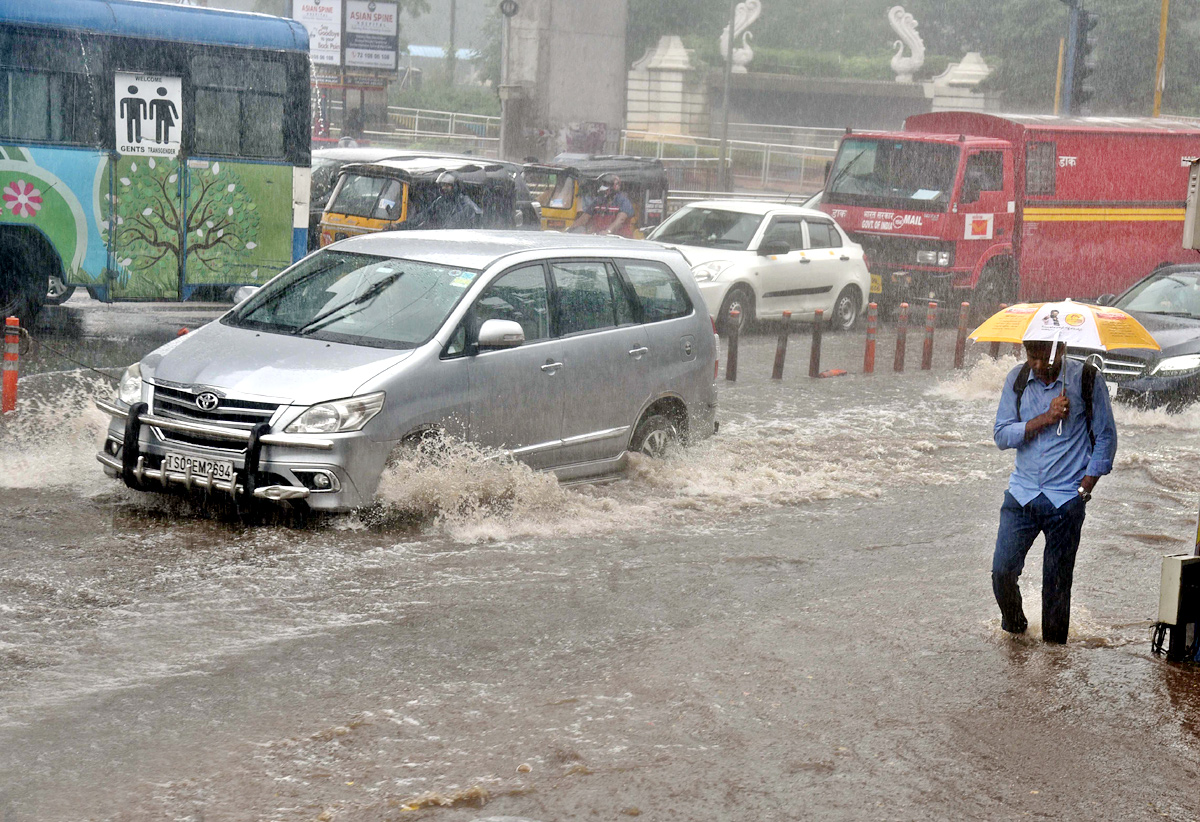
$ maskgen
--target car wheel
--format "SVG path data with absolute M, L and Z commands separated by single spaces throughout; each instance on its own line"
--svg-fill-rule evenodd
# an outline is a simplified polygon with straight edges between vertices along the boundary
M 722 302 L 717 319 L 717 326 L 720 333 L 725 334 L 729 332 L 732 322 L 730 313 L 735 310 L 739 311 L 738 326 L 739 333 L 746 331 L 755 318 L 755 297 L 749 288 L 743 285 L 738 285 L 730 289 Z
M 655 414 L 645 418 L 637 427 L 631 440 L 630 450 L 652 458 L 660 459 L 664 457 L 672 450 L 679 440 L 678 428 L 670 418 L 661 414 Z
M 45 305 L 59 305 L 67 301 L 73 294 L 75 290 L 75 286 L 68 286 L 60 274 L 51 274 L 48 279 L 48 287 L 47 294 L 44 301 Z
M 853 286 L 845 286 L 835 300 L 832 312 L 829 318 L 829 324 L 832 331 L 849 331 L 856 327 L 861 316 L 861 301 L 858 290 Z

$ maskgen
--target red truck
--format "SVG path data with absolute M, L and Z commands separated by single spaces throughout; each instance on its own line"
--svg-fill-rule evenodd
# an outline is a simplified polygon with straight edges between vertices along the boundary
M 820 205 L 868 252 L 873 299 L 882 304 L 969 301 L 981 312 L 1018 300 L 1087 299 L 1120 291 L 1162 264 L 1196 260 L 1196 252 L 1181 247 L 1190 161 L 1200 154 L 1200 129 L 1184 123 L 1155 119 L 1079 118 L 952 112 L 911 115 L 900 132 L 847 132 L 831 167 Z

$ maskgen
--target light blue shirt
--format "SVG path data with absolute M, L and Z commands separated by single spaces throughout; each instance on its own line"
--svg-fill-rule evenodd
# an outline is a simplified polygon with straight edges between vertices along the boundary
M 1092 432 L 1095 436 L 1094 448 L 1089 438 L 1082 394 L 1082 363 L 1066 359 L 1057 379 L 1048 386 L 1031 373 L 1021 400 L 1019 418 L 1013 386 L 1021 366 L 1015 367 L 1007 376 L 996 416 L 994 439 L 1000 450 L 1016 448 L 1015 468 L 1010 477 L 1009 491 L 1021 505 L 1025 505 L 1043 493 L 1057 508 L 1074 499 L 1083 476 L 1102 476 L 1111 472 L 1117 448 L 1117 435 L 1107 386 L 1101 374 L 1095 378 L 1092 402 L 1093 409 Z M 1065 379 L 1070 411 L 1059 436 L 1057 423 L 1042 429 L 1031 439 L 1025 440 L 1025 426 L 1027 421 L 1049 410 L 1052 400 L 1061 393 Z

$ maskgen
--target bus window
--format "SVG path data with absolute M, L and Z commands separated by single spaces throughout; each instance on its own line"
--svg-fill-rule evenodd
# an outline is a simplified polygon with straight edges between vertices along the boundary
M 85 48 L 92 49 L 96 60 L 102 59 L 92 43 L 85 43 L 83 38 L 59 38 L 49 35 L 8 34 L 0 34 L 0 138 L 93 145 L 97 140 L 94 95 L 89 87 L 82 56 Z
M 281 63 L 262 60 L 234 61 L 211 55 L 197 55 L 191 59 L 192 78 L 195 88 L 196 109 L 194 137 L 194 150 L 199 154 L 276 158 L 284 156 L 284 106 L 286 87 L 286 67 Z

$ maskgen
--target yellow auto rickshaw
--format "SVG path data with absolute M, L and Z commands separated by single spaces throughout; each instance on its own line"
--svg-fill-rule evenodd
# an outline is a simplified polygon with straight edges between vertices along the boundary
M 520 226 L 520 204 L 517 198 L 517 181 L 512 170 L 504 164 L 480 160 L 424 156 L 381 160 L 377 162 L 349 164 L 342 168 L 321 219 L 321 246 L 355 235 L 380 231 L 447 227 L 426 220 L 441 192 L 438 180 L 448 173 L 476 208 L 477 214 L 470 224 L 455 227 L 490 228 L 512 228 Z
M 655 158 L 609 155 L 559 155 L 552 164 L 529 163 L 525 165 L 525 179 L 532 195 L 541 206 L 542 228 L 546 230 L 570 230 L 580 213 L 584 200 L 595 195 L 602 177 L 613 175 L 620 177 L 622 190 L 634 206 L 634 237 L 641 238 L 662 220 L 666 211 L 668 192 L 667 174 L 660 159 Z

